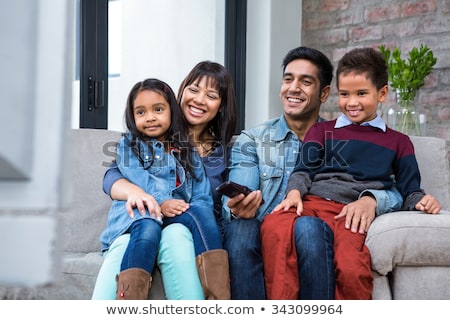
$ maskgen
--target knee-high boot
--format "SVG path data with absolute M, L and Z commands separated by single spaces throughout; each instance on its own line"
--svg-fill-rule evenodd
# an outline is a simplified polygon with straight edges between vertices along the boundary
M 197 268 L 206 300 L 227 300 L 231 299 L 228 257 L 227 251 L 222 249 L 217 249 L 204 252 L 196 257 Z
M 117 287 L 116 296 L 116 300 L 143 300 L 147 299 L 150 287 L 151 287 L 152 275 L 145 270 L 140 268 L 131 268 L 123 271 L 116 275 Z

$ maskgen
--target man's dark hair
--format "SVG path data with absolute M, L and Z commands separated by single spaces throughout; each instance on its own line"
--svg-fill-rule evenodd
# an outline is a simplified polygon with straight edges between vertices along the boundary
M 331 84 L 333 76 L 333 66 L 327 56 L 320 51 L 316 49 L 307 47 L 300 46 L 289 51 L 285 56 L 282 63 L 282 69 L 284 74 L 287 65 L 292 61 L 300 59 L 307 60 L 316 65 L 319 71 L 318 74 L 320 82 L 320 88 L 321 90 L 325 87 Z

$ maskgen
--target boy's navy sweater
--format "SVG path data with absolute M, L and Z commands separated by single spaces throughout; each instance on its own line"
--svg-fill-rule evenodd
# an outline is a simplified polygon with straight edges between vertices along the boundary
M 357 200 L 361 192 L 367 189 L 390 189 L 394 183 L 404 199 L 404 210 L 415 210 L 414 206 L 418 203 L 425 193 L 420 187 L 420 174 L 412 143 L 408 136 L 389 128 L 384 133 L 381 129 L 369 126 L 362 126 L 354 124 L 339 128 L 334 128 L 336 120 L 317 123 L 311 127 L 305 137 L 295 169 L 289 179 L 286 194 L 293 189 L 299 190 L 301 195 L 311 194 L 346 204 Z

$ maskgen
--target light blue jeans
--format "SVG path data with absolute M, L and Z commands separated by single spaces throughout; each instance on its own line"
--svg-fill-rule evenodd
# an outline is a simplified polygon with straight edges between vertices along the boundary
M 179 223 L 175 223 L 163 228 L 162 233 L 157 262 L 161 272 L 167 300 L 204 300 L 204 296 L 196 267 L 195 256 L 192 234 L 186 227 Z M 114 300 L 116 296 L 116 282 L 115 277 L 120 271 L 121 262 L 129 241 L 129 234 L 125 234 L 117 238 L 112 244 L 109 249 L 104 255 L 104 260 L 99 272 L 94 289 L 92 297 L 93 300 Z

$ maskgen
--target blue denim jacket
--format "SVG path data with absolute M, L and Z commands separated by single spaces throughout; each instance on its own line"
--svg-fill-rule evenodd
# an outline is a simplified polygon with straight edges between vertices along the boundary
M 160 204 L 169 199 L 183 199 L 184 201 L 208 208 L 213 211 L 213 201 L 210 182 L 206 177 L 203 165 L 198 153 L 194 150 L 192 162 L 194 169 L 195 179 L 188 173 L 177 160 L 173 154 L 176 151 L 166 152 L 162 143 L 156 140 L 151 140 L 153 151 L 152 153 L 146 143 L 141 143 L 139 157 L 133 152 L 130 143 L 130 138 L 128 134 L 121 138 L 118 144 L 116 161 L 119 169 L 123 176 L 131 182 L 139 186 L 149 194 L 153 195 L 157 202 Z M 134 218 L 129 217 L 125 207 L 126 201 L 114 200 L 108 215 L 108 220 L 107 227 L 101 235 L 100 240 L 103 246 L 102 250 L 107 250 L 109 246 L 115 239 L 126 231 L 134 220 L 143 218 L 136 208 Z M 180 183 L 177 187 L 177 175 Z M 150 217 L 148 213 L 145 218 Z
M 265 203 L 256 211 L 256 218 L 260 220 L 285 198 L 285 192 L 289 177 L 295 166 L 298 156 L 298 152 L 302 143 L 293 131 L 289 128 L 283 115 L 279 118 L 275 118 L 267 121 L 261 125 L 251 129 L 243 130 L 233 145 L 229 162 L 229 180 L 242 184 L 253 190 L 261 190 Z M 402 204 L 402 197 L 394 187 L 392 190 L 366 190 L 360 195 L 372 194 L 377 200 L 376 215 L 400 209 Z M 222 200 L 223 206 L 222 214 L 225 221 L 230 221 L 232 217 L 227 204 L 228 199 L 225 195 Z
M 226 180 L 228 172 L 227 164 L 225 160 L 226 155 L 229 153 L 222 144 L 218 143 L 211 154 L 201 158 L 202 160 L 206 175 L 210 181 L 214 204 L 214 209 L 216 217 L 220 222 L 222 216 L 221 212 L 222 208 L 221 195 L 216 191 L 216 187 Z M 105 173 L 103 181 L 103 190 L 109 197 L 111 191 L 112 185 L 119 179 L 125 178 L 118 168 L 117 164 L 114 160 Z

